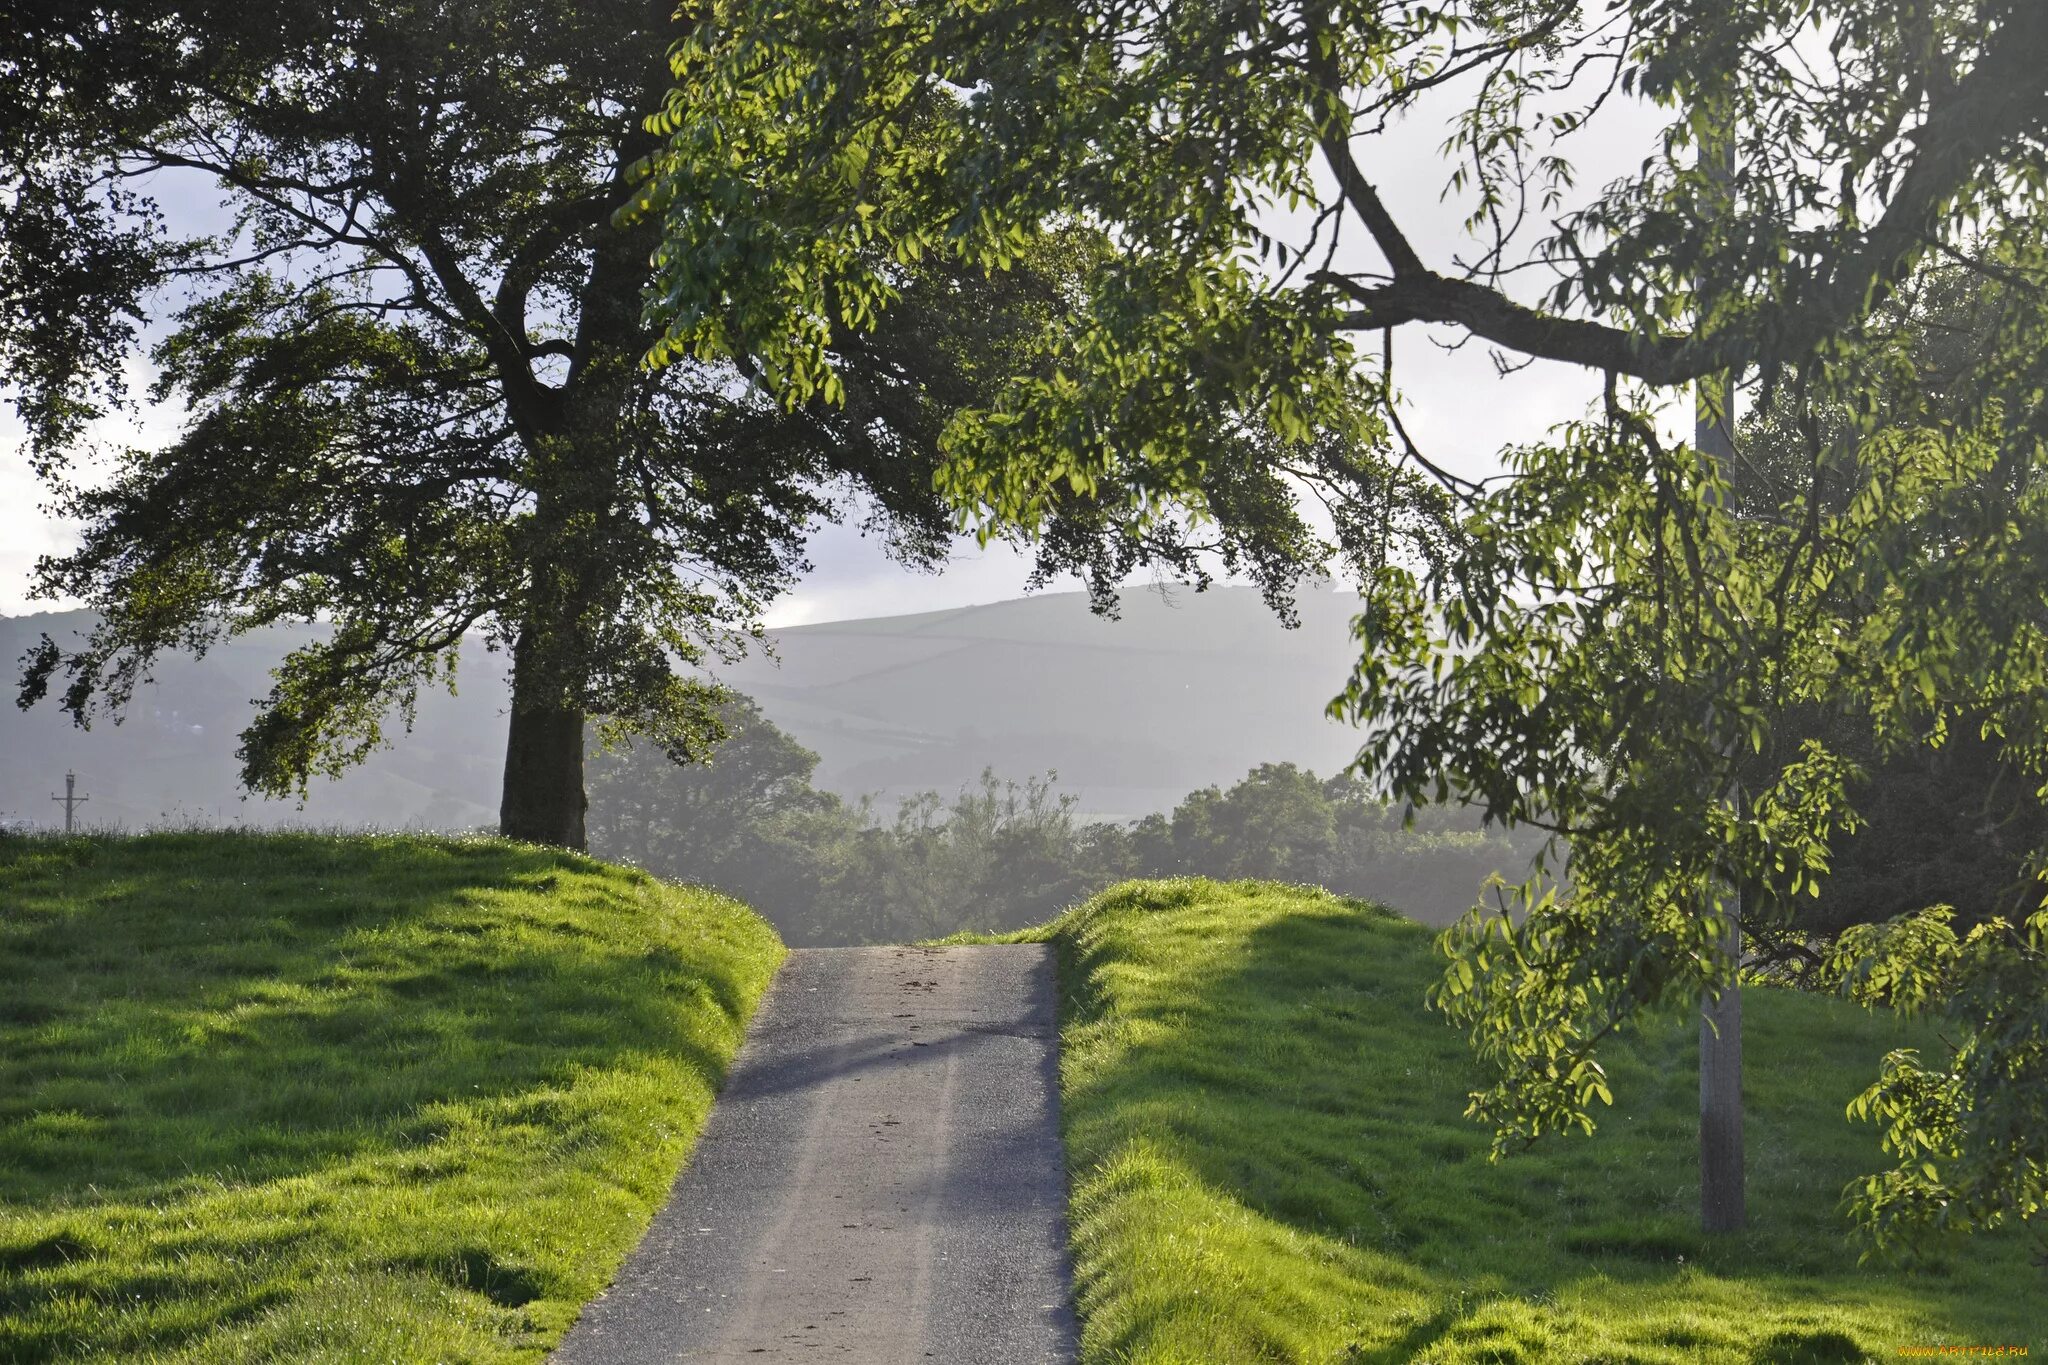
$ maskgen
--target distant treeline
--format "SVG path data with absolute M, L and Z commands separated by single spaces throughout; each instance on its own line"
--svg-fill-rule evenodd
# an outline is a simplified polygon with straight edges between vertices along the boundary
M 1121 823 L 1083 821 L 1051 775 L 1016 782 L 985 772 L 979 784 L 951 795 L 923 792 L 888 814 L 812 786 L 818 758 L 776 727 L 742 696 L 725 712 L 729 735 L 706 765 L 676 766 L 657 750 L 627 748 L 592 759 L 590 828 L 592 852 L 735 894 L 768 916 L 792 945 L 915 941 L 964 929 L 1003 930 L 1040 922 L 1107 886 L 1128 878 L 1197 875 L 1311 883 L 1389 904 L 1426 923 L 1446 925 L 1474 905 L 1491 873 L 1519 881 L 1545 837 L 1539 831 L 1486 828 L 1467 810 L 1423 809 L 1410 823 L 1349 777 L 1322 778 L 1288 764 L 1261 765 L 1228 790 L 1211 787 L 1189 793 L 1172 812 Z M 1818 962 L 1818 950 L 1846 926 L 1940 903 L 1953 904 L 1966 924 L 1993 914 L 2015 915 L 2040 898 L 2026 859 L 2044 829 L 2043 802 L 1988 743 L 1964 734 L 1940 750 L 1890 759 L 1857 749 L 1846 734 L 1827 736 L 1865 766 L 1856 800 L 1867 824 L 1837 838 L 1832 874 L 1820 897 L 1778 907 L 1749 905 L 1753 950 L 1760 965 L 1797 979 Z
M 817 759 L 740 697 L 727 710 L 728 735 L 708 764 L 678 767 L 655 749 L 627 748 L 592 759 L 589 831 L 594 854 L 637 863 L 663 876 L 709 885 L 747 901 L 769 918 L 792 945 L 911 941 L 966 929 L 1003 930 L 1036 923 L 1122 879 L 1184 875 L 1261 878 L 1313 884 L 1385 902 L 1429 923 L 1448 923 L 1472 905 L 1492 872 L 1520 876 L 1543 836 L 1486 830 L 1463 812 L 1424 810 L 1410 827 L 1359 783 L 1343 777 L 1326 779 L 1288 764 L 1262 765 L 1230 788 L 1192 791 L 1173 811 L 1130 823 L 1082 822 L 1052 775 L 1016 782 L 985 771 L 978 785 L 949 796 L 929 791 L 905 801 L 886 819 L 870 802 L 850 802 L 811 786 Z

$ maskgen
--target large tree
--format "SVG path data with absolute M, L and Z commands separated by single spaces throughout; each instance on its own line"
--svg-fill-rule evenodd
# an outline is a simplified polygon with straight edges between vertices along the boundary
M 97 607 L 103 624 L 85 641 L 48 641 L 25 662 L 24 706 L 51 688 L 80 722 L 123 703 L 159 654 L 281 619 L 321 620 L 332 632 L 286 659 L 241 748 L 250 787 L 283 795 L 360 757 L 426 685 L 448 680 L 466 633 L 510 653 L 512 690 L 501 825 L 506 835 L 583 846 L 585 724 L 641 734 L 682 760 L 715 730 L 716 696 L 685 665 L 742 645 L 762 605 L 799 573 L 808 529 L 859 505 L 907 561 L 936 564 L 951 527 L 932 490 L 933 442 L 947 413 L 987 390 L 1021 337 L 1053 315 L 1061 252 L 999 279 L 941 260 L 899 275 L 911 305 L 842 344 L 843 401 L 785 408 L 748 368 L 706 363 L 649 372 L 641 304 L 659 234 L 611 224 L 656 143 L 642 120 L 671 82 L 665 54 L 684 33 L 666 0 L 284 0 L 261 11 L 214 0 L 28 0 L 0 27 L 0 299 L 0 376 L 29 425 L 32 455 L 85 527 L 79 549 L 41 564 L 37 586 Z M 114 451 L 110 470 L 85 461 L 93 417 L 124 402 L 123 370 L 143 338 L 153 339 L 157 397 L 183 406 L 187 419 L 168 446 Z
M 1816 741 L 1754 770 L 1789 709 L 1818 703 L 1854 711 L 1877 744 L 1935 743 L 1966 714 L 2039 779 L 2048 773 L 2048 626 L 2032 606 L 2048 583 L 2038 482 L 2048 291 L 2048 9 L 2032 0 L 1740 0 L 1476 0 L 1223 3 L 728 0 L 675 59 L 679 77 L 735 113 L 714 125 L 676 115 L 641 212 L 662 216 L 668 243 L 652 300 L 668 331 L 654 353 L 763 356 L 795 396 L 830 383 L 832 347 L 901 298 L 898 267 L 933 254 L 1000 270 L 1056 222 L 1105 226 L 1120 248 L 1087 276 L 1080 318 L 1041 367 L 947 429 L 946 489 L 983 527 L 1038 526 L 1077 488 L 1128 508 L 1127 530 L 1236 514 L 1209 496 L 1216 433 L 1263 426 L 1279 458 L 1337 436 L 1375 478 L 1384 455 L 1436 478 L 1460 513 L 1454 533 L 1417 547 L 1383 498 L 1337 509 L 1367 572 L 1361 667 L 1337 709 L 1373 725 L 1360 768 L 1401 797 L 1462 799 L 1570 840 L 1574 893 L 1525 886 L 1521 916 L 1477 917 L 1453 936 L 1440 1004 L 1465 1021 L 1499 1079 L 1473 1100 L 1507 1145 L 1592 1121 L 1599 1040 L 1656 1004 L 1716 998 L 1735 982 L 1740 926 L 1825 875 L 1830 836 L 1852 819 L 1846 757 Z M 1949 1227 L 2040 1216 L 2042 1152 L 2021 1117 L 2048 1111 L 2033 998 L 2048 917 L 1976 939 L 1967 1035 L 1985 1044 L 1935 1081 L 1896 1067 L 1901 1161 L 1927 1150 L 1925 1180 L 1872 1187 L 1868 1225 L 1944 1206 Z M 1396 333 L 1431 326 L 1495 350 L 1504 366 L 1551 360 L 1595 371 L 1605 393 L 1583 420 L 1505 455 L 1506 475 L 1480 488 L 1446 473 L 1405 437 L 1393 363 Z M 1850 412 L 1875 440 L 1831 441 L 1809 425 L 1801 479 L 1769 516 L 1744 515 L 1730 487 L 1729 453 L 1663 439 L 1673 387 L 1699 385 L 1711 427 L 1727 425 L 1730 380 L 1798 393 L 1802 410 Z M 2002 327 L 1945 410 L 1926 403 L 1883 312 L 1931 258 L 1952 258 L 2006 288 Z M 1462 259 L 1406 230 L 1442 183 L 1390 183 L 1380 169 L 1390 132 L 1450 110 L 1450 182 L 1476 239 Z M 1637 169 L 1574 203 L 1575 140 L 1614 124 L 1647 135 Z M 899 130 L 936 117 L 945 135 L 912 153 Z M 744 199 L 761 212 L 734 218 L 702 207 Z M 1985 1089 L 2000 1065 L 2022 1085 Z

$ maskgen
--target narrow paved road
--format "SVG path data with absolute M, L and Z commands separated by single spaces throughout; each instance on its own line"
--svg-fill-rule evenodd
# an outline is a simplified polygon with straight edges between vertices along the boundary
M 795 950 L 778 973 L 685 1173 L 613 1287 L 588 1307 L 553 1359 L 561 1365 L 802 1360 L 857 1365 L 1063 1365 L 1076 1357 L 1064 1233 L 1065 1187 L 1057 1131 L 1055 998 L 1051 949 L 1032 946 Z

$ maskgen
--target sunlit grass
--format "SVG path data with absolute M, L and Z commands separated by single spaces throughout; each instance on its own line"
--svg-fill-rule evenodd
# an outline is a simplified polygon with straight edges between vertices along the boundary
M 0 1360 L 165 1361 L 537 1360 L 609 1279 L 671 1185 L 781 950 L 768 926 L 738 903 L 568 854 L 488 840 L 181 834 L 132 839 L 0 839 Z
M 1618 1104 L 1596 1133 L 1490 1165 L 1485 1134 L 1461 1115 L 1476 1074 L 1462 1036 L 1421 1006 L 1436 967 L 1429 931 L 1366 904 L 1294 887 L 1179 881 L 1117 887 L 1039 932 L 1059 944 L 1064 986 L 1062 1086 L 1084 1362 L 1684 1362 L 1893 1360 L 1903 1347 L 1943 1344 L 2048 1346 L 2048 1276 L 2013 1238 L 1984 1239 L 1930 1273 L 1860 1268 L 1837 1202 L 1845 1182 L 1880 1162 L 1873 1129 L 1846 1123 L 1842 1108 L 1901 1037 L 1901 1025 L 1828 1000 L 1754 990 L 1745 1005 L 1751 1230 L 1726 1241 L 1696 1232 L 1696 1032 L 1675 1019 L 1608 1056 Z

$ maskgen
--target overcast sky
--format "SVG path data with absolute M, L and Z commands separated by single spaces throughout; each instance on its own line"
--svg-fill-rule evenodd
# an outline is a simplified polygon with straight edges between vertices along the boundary
M 1398 333 L 1398 369 L 1411 433 L 1435 462 L 1467 476 L 1494 471 L 1503 446 L 1537 437 L 1552 425 L 1583 413 L 1598 387 L 1587 372 L 1545 362 L 1502 378 L 1482 347 L 1446 353 L 1420 328 Z M 827 527 L 810 545 L 815 571 L 770 612 L 771 626 L 913 612 L 1003 600 L 1023 593 L 1029 561 L 999 545 L 983 552 L 969 539 L 958 544 L 948 569 L 937 575 L 910 572 L 886 559 L 878 542 L 850 528 Z M 1437 199 L 1450 169 L 1438 156 L 1442 125 L 1427 117 L 1361 147 L 1361 158 L 1429 265 L 1449 270 L 1454 254 L 1471 252 L 1459 205 Z M 29 574 L 38 555 L 65 551 L 75 542 L 75 528 L 46 514 L 46 497 L 24 459 L 19 422 L 0 402 L 0 614 L 19 614 L 74 605 L 29 599 Z M 1583 187 L 1595 188 L 1639 162 L 1656 126 L 1637 109 L 1597 121 L 1569 144 Z M 110 444 L 159 443 L 179 428 L 181 412 L 158 408 L 102 422 L 98 438 Z M 162 193 L 173 230 L 206 226 L 219 218 L 209 190 L 195 185 L 171 187 Z M 130 367 L 139 389 L 146 386 L 149 369 L 140 358 Z M 1439 329 L 1437 340 L 1453 340 L 1450 329 Z

